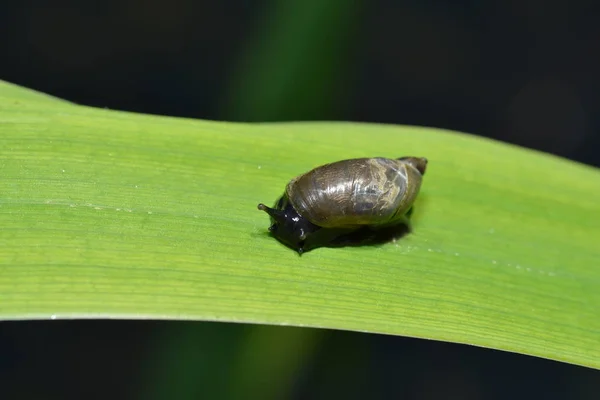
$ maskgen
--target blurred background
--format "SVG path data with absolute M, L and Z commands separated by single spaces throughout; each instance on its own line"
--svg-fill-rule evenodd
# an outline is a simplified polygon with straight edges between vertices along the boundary
M 600 3 L 592 0 L 558 1 L 527 0 L 498 2 L 425 0 L 224 0 L 218 1 L 104 0 L 3 0 L 0 4 L 0 78 L 81 104 L 138 112 L 214 120 L 253 121 L 340 120 L 432 126 L 466 132 L 544 151 L 594 166 L 600 166 Z M 3 399 L 426 399 L 597 399 L 600 392 L 600 371 L 475 347 L 406 338 L 322 330 L 215 323 L 131 321 L 40 321 L 0 323 L 0 386 Z

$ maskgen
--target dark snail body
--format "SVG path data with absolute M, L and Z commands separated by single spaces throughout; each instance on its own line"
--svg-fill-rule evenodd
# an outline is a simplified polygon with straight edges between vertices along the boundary
M 397 159 L 377 158 L 365 158 L 345 160 L 320 166 L 290 181 L 283 195 L 272 209 L 260 203 L 257 207 L 271 215 L 270 231 L 277 239 L 301 253 L 310 249 L 369 231 L 375 231 L 400 224 L 408 224 L 407 215 L 419 192 L 423 175 L 427 165 L 426 158 L 405 157 Z

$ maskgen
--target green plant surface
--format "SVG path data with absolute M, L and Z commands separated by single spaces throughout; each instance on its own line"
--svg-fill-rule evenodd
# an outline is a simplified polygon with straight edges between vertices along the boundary
M 0 93 L 0 316 L 3 320 L 93 318 L 206 320 L 318 327 L 400 335 L 470 344 L 600 368 L 600 170 L 534 151 L 458 133 L 427 128 L 350 123 L 235 124 L 143 115 L 79 106 L 1 82 Z M 289 179 L 325 162 L 354 157 L 422 155 L 431 160 L 413 216 L 413 232 L 395 243 L 374 246 L 318 249 L 300 256 L 267 235 L 268 217 L 255 208 L 258 202 L 274 203 Z

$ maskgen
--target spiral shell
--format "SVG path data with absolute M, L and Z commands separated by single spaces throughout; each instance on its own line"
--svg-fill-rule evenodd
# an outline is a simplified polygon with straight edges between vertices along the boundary
M 420 190 L 423 175 L 413 164 L 402 159 L 391 159 L 379 158 L 363 158 L 346 160 L 323 165 L 293 179 L 286 187 L 286 194 L 296 211 L 315 225 L 326 228 L 368 225 L 388 225 L 399 221 L 411 207 Z

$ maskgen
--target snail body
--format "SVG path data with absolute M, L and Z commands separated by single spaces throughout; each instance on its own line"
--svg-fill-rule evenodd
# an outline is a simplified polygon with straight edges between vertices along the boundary
M 258 209 L 267 212 L 271 218 L 271 225 L 269 229 L 276 238 L 300 253 L 360 229 L 376 230 L 399 224 L 407 224 L 407 216 L 419 192 L 427 164 L 427 159 L 416 157 L 404 157 L 396 159 L 377 157 L 344 160 L 320 166 L 291 180 L 273 208 L 259 204 Z

